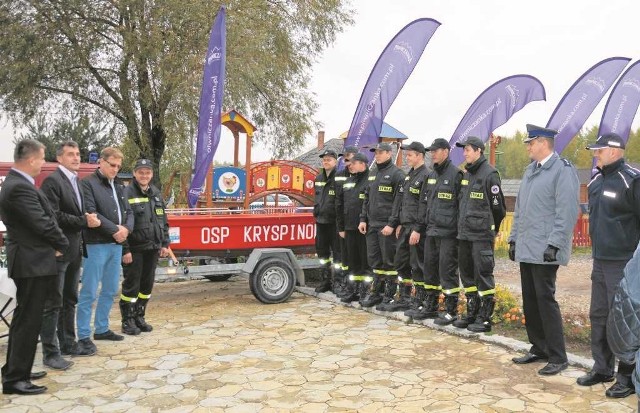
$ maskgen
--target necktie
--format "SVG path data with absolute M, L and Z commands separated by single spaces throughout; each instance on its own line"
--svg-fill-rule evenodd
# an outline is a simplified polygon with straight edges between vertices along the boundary
M 539 161 L 536 166 L 536 169 L 540 168 L 542 165 Z

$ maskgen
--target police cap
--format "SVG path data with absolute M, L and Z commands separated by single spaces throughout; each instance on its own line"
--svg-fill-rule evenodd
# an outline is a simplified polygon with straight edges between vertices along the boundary
M 536 138 L 541 137 L 554 139 L 558 133 L 556 130 L 545 128 L 530 124 L 526 125 L 528 137 L 523 140 L 524 143 L 527 143 Z
M 623 139 L 617 134 L 613 133 L 609 133 L 601 136 L 596 140 L 596 142 L 587 146 L 586 149 L 591 150 L 601 149 L 603 148 L 610 147 L 614 148 L 625 149 L 625 143 Z

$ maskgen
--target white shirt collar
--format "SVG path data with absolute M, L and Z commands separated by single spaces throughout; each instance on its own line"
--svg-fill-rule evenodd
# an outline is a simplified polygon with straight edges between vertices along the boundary
M 35 185 L 35 179 L 31 176 L 24 172 L 13 167 L 11 169 L 26 178 L 31 184 Z
M 551 152 L 549 155 L 542 160 L 538 162 L 541 166 L 543 165 L 553 156 L 554 152 Z
M 77 178 L 77 173 L 74 172 L 69 170 L 65 167 L 62 165 L 58 165 L 58 167 L 69 180 L 73 182 L 74 178 Z

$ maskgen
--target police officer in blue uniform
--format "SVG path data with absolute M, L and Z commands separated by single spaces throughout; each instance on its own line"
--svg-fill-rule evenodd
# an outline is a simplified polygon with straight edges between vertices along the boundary
M 553 150 L 556 131 L 532 125 L 527 125 L 528 136 L 525 140 L 529 158 L 533 161 L 525 170 L 516 201 L 513 224 L 509 239 L 509 258 L 520 263 L 523 304 L 528 339 L 532 345 L 527 355 L 511 359 L 515 364 L 526 364 L 547 359 L 548 364 L 537 372 L 542 375 L 554 375 L 568 367 L 563 331 L 563 324 L 559 306 L 555 298 L 557 272 L 559 265 L 567 265 L 572 247 L 572 237 L 578 213 L 579 185 L 576 170 L 570 162 L 558 156 Z
M 640 172 L 626 163 L 624 158 L 625 142 L 618 134 L 610 133 L 599 137 L 595 143 L 587 146 L 597 160 L 597 171 L 588 185 L 589 201 L 589 228 L 592 244 L 593 267 L 591 277 L 592 283 L 590 313 L 591 331 L 591 347 L 594 365 L 591 371 L 576 380 L 579 385 L 588 386 L 614 380 L 615 358 L 607 340 L 606 323 L 616 289 L 624 275 L 624 268 L 632 257 L 640 239 Z M 635 392 L 631 377 L 635 366 L 620 361 L 618 365 L 617 382 L 604 393 L 609 397 L 618 398 L 629 396 Z
M 496 169 L 490 165 L 484 155 L 485 146 L 481 139 L 471 136 L 464 141 L 456 141 L 456 146 L 464 148 L 465 172 L 462 178 L 459 196 L 458 233 L 459 247 L 459 266 L 461 279 L 466 292 L 470 294 L 477 292 L 480 302 L 477 314 L 466 314 L 469 322 L 474 319 L 473 323 L 467 325 L 467 329 L 474 332 L 491 332 L 491 317 L 495 306 L 494 251 L 494 242 L 495 236 L 506 213 L 506 207 L 501 187 L 500 177 Z

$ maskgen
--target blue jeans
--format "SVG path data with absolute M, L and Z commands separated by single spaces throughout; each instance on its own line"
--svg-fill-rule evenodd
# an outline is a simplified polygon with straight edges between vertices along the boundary
M 77 308 L 77 332 L 79 340 L 89 338 L 91 334 L 91 316 L 92 306 L 96 299 L 99 283 L 101 287 L 96 308 L 94 322 L 94 329 L 96 334 L 100 334 L 109 330 L 109 314 L 116 296 L 118 292 L 122 254 L 122 246 L 118 244 L 87 244 L 87 257 L 84 262 L 81 284 Z

